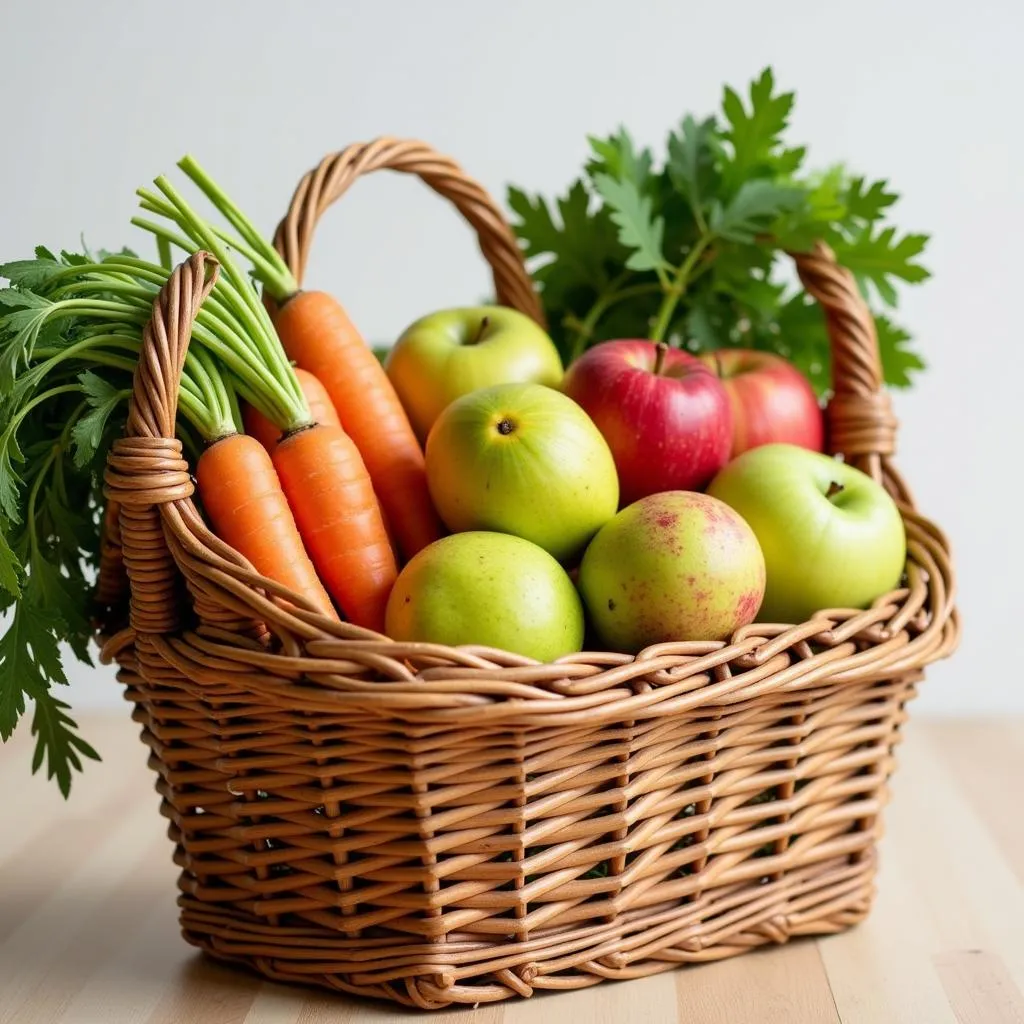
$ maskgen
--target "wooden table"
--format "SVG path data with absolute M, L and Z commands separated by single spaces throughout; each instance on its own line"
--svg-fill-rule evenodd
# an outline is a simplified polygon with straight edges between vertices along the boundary
M 946 1024 L 1024 1024 L 1024 721 L 911 723 L 901 753 L 881 853 L 880 894 L 869 921 L 850 932 L 818 941 L 807 940 L 650 978 L 483 1008 L 432 1015 L 441 1024 L 592 1024 L 777 1024 Z M 142 746 L 125 708 L 121 713 L 83 718 L 85 733 L 106 759 L 79 779 L 69 805 L 64 805 L 54 785 L 29 776 L 29 737 L 24 729 L 0 753 L 0 1024 L 319 1024 L 323 1022 L 392 1022 L 428 1019 L 396 1008 L 262 982 L 254 975 L 208 962 L 178 937 L 174 873 Z

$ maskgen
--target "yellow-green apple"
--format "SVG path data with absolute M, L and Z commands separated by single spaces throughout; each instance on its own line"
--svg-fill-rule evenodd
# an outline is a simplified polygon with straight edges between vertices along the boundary
M 443 538 L 420 550 L 402 570 L 393 588 L 386 609 L 386 631 L 394 640 L 494 647 L 545 662 L 581 649 L 584 633 L 584 616 L 580 599 L 567 573 L 551 555 L 528 541 L 507 534 L 484 532 L 467 532 Z
M 616 650 L 635 653 L 652 644 L 669 641 L 724 639 L 756 617 L 765 588 L 765 563 L 755 534 L 741 516 L 722 502 L 705 494 L 680 491 L 653 494 L 626 507 L 599 531 L 586 550 L 579 569 L 578 585 L 593 626 L 604 644 Z
M 733 430 L 732 458 L 751 448 L 770 443 L 789 443 L 820 452 L 824 441 L 823 416 L 818 400 L 808 379 L 793 365 L 775 353 L 742 349 L 722 349 L 699 357 L 722 381 L 731 406 Z
M 388 354 L 385 363 L 386 371 L 421 442 L 425 441 L 434 422 L 443 409 L 457 398 L 476 390 L 501 383 L 534 382 L 557 387 L 564 375 L 561 359 L 550 337 L 535 321 L 517 310 L 499 306 L 442 310 L 417 320 L 405 330 Z
M 514 534 L 536 543 L 561 561 L 578 554 L 593 535 L 616 511 L 619 493 L 614 461 L 605 439 L 580 406 L 560 392 L 539 384 L 504 384 L 476 391 L 453 402 L 439 417 L 429 435 L 426 447 L 426 466 L 429 489 L 439 515 L 451 531 L 485 530 Z
M 701 489 L 727 461 L 732 443 L 731 412 L 723 385 L 705 365 L 688 353 L 644 340 L 614 340 L 595 345 L 569 367 L 561 389 L 587 411 L 610 445 L 618 471 L 622 505 L 627 505 L 644 496 L 661 491 Z
M 760 615 L 762 621 L 786 623 L 804 622 L 819 610 L 833 608 L 861 608 L 899 585 L 906 559 L 905 529 L 897 506 L 883 487 L 860 470 L 820 453 L 785 444 L 772 444 L 749 450 L 727 465 L 709 486 L 708 492 L 728 504 L 747 520 L 761 544 L 767 568 L 767 588 Z

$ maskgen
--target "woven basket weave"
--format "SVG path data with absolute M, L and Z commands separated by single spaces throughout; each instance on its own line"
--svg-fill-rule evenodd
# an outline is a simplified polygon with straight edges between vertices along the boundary
M 119 598 L 130 588 L 128 627 L 105 629 L 104 658 L 117 661 L 156 774 L 180 875 L 181 926 L 186 939 L 218 958 L 244 963 L 277 980 L 316 984 L 432 1010 L 642 976 L 680 964 L 726 957 L 792 936 L 836 932 L 863 918 L 871 903 L 879 822 L 904 712 L 924 665 L 951 652 L 959 637 L 950 562 L 944 536 L 919 514 L 890 460 L 896 425 L 881 382 L 873 323 L 849 274 L 822 245 L 794 257 L 801 281 L 825 309 L 833 347 L 834 393 L 828 409 L 830 448 L 884 483 L 901 506 L 910 554 L 903 586 L 864 610 L 825 610 L 805 624 L 747 626 L 730 642 L 678 642 L 651 647 L 636 657 L 586 651 L 546 666 L 488 649 L 403 644 L 324 618 L 263 577 L 209 531 L 192 503 L 193 483 L 174 430 L 179 379 L 193 318 L 211 287 L 211 266 L 200 252 L 176 270 L 154 307 L 136 376 L 128 429 L 109 457 L 106 493 L 121 515 L 109 516 L 100 595 L 114 624 Z M 419 143 L 384 139 L 331 155 L 303 179 L 275 239 L 300 280 L 317 220 L 358 176 L 383 168 L 416 175 L 455 205 L 476 231 L 500 301 L 543 319 L 513 235 L 492 199 L 453 162 Z

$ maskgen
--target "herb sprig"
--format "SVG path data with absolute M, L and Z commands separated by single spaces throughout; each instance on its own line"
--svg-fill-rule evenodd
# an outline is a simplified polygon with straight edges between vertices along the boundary
M 624 127 L 608 138 L 589 138 L 591 155 L 581 176 L 553 201 L 512 186 L 507 194 L 515 226 L 546 308 L 553 336 L 567 364 L 595 343 L 611 338 L 644 337 L 702 351 L 731 346 L 774 350 L 799 365 L 822 395 L 831 383 L 829 343 L 821 310 L 793 280 L 784 256 L 787 251 L 805 251 L 818 239 L 828 243 L 856 278 L 874 313 L 886 382 L 906 388 L 924 365 L 907 331 L 894 322 L 889 311 L 898 305 L 899 284 L 919 284 L 930 275 L 919 261 L 929 237 L 900 231 L 886 221 L 898 197 L 885 180 L 869 181 L 839 164 L 820 173 L 806 170 L 806 148 L 789 146 L 785 137 L 795 97 L 777 90 L 771 69 L 766 69 L 750 86 L 746 99 L 726 86 L 719 114 L 700 120 L 688 115 L 668 136 L 662 160 L 635 144 Z

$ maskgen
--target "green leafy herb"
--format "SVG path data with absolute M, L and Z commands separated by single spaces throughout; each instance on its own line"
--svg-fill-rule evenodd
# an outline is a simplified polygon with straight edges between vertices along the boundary
M 707 197 L 713 194 L 716 189 L 720 176 L 716 161 L 716 124 L 712 117 L 699 122 L 688 114 L 683 120 L 679 134 L 671 133 L 668 139 L 668 177 L 676 191 L 690 206 L 698 223 L 703 225 Z
M 736 92 L 727 86 L 724 91 L 722 106 L 726 124 L 722 134 L 733 154 L 724 167 L 724 178 L 726 187 L 737 191 L 747 180 L 764 172 L 772 174 L 780 169 L 794 170 L 802 160 L 803 150 L 786 150 L 782 148 L 781 137 L 787 126 L 789 115 L 794 103 L 794 93 L 775 94 L 772 69 L 765 69 L 759 78 L 750 87 L 750 110 Z
M 89 256 L 39 250 L 36 259 L 7 264 L 0 271 L 13 285 L 0 292 L 0 357 L 12 385 L 0 390 L 0 607 L 9 610 L 0 639 L 0 740 L 8 738 L 31 702 L 31 730 L 36 742 L 33 771 L 43 768 L 67 796 L 74 772 L 97 754 L 79 734 L 66 704 L 53 691 L 67 684 L 60 644 L 67 644 L 78 659 L 91 665 L 90 646 L 94 631 L 91 594 L 98 565 L 103 466 L 111 443 L 122 431 L 138 339 L 155 289 L 148 291 L 133 315 L 127 302 L 115 303 L 91 277 Z M 111 272 L 107 279 L 120 288 L 122 279 Z
M 928 236 L 901 232 L 887 220 L 898 198 L 886 180 L 873 181 L 837 165 L 821 171 L 806 169 L 806 148 L 785 141 L 795 94 L 778 90 L 770 68 L 759 75 L 744 94 L 726 87 L 719 114 L 702 118 L 687 114 L 667 137 L 664 160 L 636 146 L 624 127 L 606 138 L 589 138 L 591 154 L 580 177 L 555 202 L 513 187 L 508 196 L 516 230 L 545 305 L 552 334 L 566 363 L 597 342 L 614 337 L 650 337 L 701 351 L 730 346 L 776 350 L 802 368 L 821 394 L 829 389 L 830 346 L 822 312 L 795 280 L 786 253 L 807 250 L 819 240 L 831 246 L 841 263 L 852 271 L 875 314 L 885 380 L 896 387 L 909 387 L 924 365 L 907 332 L 881 311 L 896 306 L 900 287 L 922 283 L 929 275 L 920 261 Z
M 593 178 L 594 187 L 610 208 L 612 218 L 619 229 L 619 241 L 628 250 L 632 250 L 626 260 L 625 265 L 628 269 L 640 271 L 651 270 L 661 275 L 668 264 L 662 254 L 664 230 L 663 218 L 652 215 L 652 200 L 641 193 L 639 184 L 631 179 L 618 180 L 610 175 L 601 173 Z
M 768 231 L 775 220 L 784 213 L 797 209 L 805 200 L 805 193 L 797 188 L 780 186 L 768 179 L 752 179 L 743 183 L 732 200 L 724 207 L 717 204 L 713 207 L 710 228 L 711 232 L 721 240 L 755 244 L 758 233 Z
M 157 236 L 161 264 L 148 263 L 129 252 L 51 252 L 40 247 L 34 260 L 20 260 L 0 267 L 11 286 L 0 290 L 0 609 L 8 613 L 0 641 L 0 739 L 7 739 L 31 704 L 35 751 L 33 771 L 44 767 L 67 796 L 74 772 L 97 753 L 84 740 L 55 689 L 66 684 L 61 645 L 66 643 L 80 660 L 89 663 L 95 609 L 92 598 L 99 562 L 104 466 L 112 441 L 123 433 L 135 367 L 154 299 L 171 272 L 171 245 L 192 252 L 200 248 L 215 251 L 222 273 L 192 325 L 193 344 L 185 356 L 178 401 L 179 437 L 193 446 L 239 429 L 241 397 L 286 430 L 309 422 L 309 409 L 256 291 L 229 254 L 226 233 L 201 219 L 166 178 L 156 178 L 157 193 L 139 189 L 142 209 L 160 216 L 162 223 L 134 220 Z M 282 293 L 297 287 L 282 260 L 232 206 L 221 210 L 241 236 L 229 244 Z M 206 195 L 220 197 L 217 187 L 192 160 L 181 164 Z
M 923 364 L 919 356 L 907 347 L 910 337 L 909 333 L 894 323 L 887 316 L 878 316 L 875 320 L 878 342 L 883 362 L 887 367 L 890 378 L 895 385 L 903 387 L 909 386 L 912 381 L 912 374 L 923 369 Z
M 119 389 L 89 369 L 78 376 L 91 411 L 81 417 L 71 430 L 71 438 L 75 448 L 74 463 L 80 467 L 89 464 L 101 446 L 106 425 L 111 415 L 131 394 L 127 389 Z
M 928 271 L 915 260 L 923 251 L 927 243 L 927 236 L 920 234 L 907 234 L 897 239 L 895 227 L 890 226 L 873 233 L 866 229 L 854 239 L 836 246 L 837 257 L 863 282 L 870 282 L 887 306 L 897 305 L 897 294 L 891 278 L 895 278 L 911 283 L 919 283 L 929 276 Z

